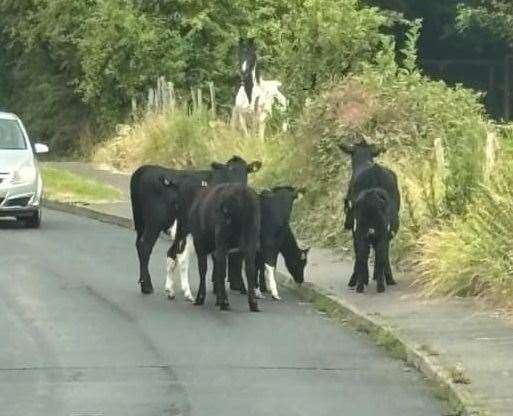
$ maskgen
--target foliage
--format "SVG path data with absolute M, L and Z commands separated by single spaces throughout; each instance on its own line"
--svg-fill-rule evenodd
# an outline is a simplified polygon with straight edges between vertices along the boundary
M 399 237 L 401 253 L 408 253 L 403 249 L 414 247 L 418 238 L 430 228 L 452 216 L 464 213 L 468 205 L 473 199 L 483 177 L 487 133 L 490 127 L 477 94 L 460 86 L 449 88 L 444 83 L 431 81 L 415 69 L 415 45 L 419 22 L 411 28 L 403 52 L 405 56 L 403 67 L 398 67 L 394 54 L 395 45 L 387 40 L 373 65 L 366 65 L 361 73 L 349 76 L 340 82 L 330 85 L 305 111 L 300 128 L 301 137 L 310 154 L 308 175 L 312 180 L 308 201 L 311 209 L 305 209 L 305 216 L 301 219 L 302 229 L 315 229 L 317 240 L 330 245 L 340 243 L 343 189 L 349 175 L 349 160 L 338 148 L 338 144 L 357 136 L 363 136 L 366 140 L 382 143 L 389 149 L 383 161 L 398 173 L 403 197 L 402 230 Z
M 68 145 L 58 146 L 68 150 L 84 134 L 101 136 L 127 117 L 132 96 L 141 102 L 148 87 L 154 85 L 158 76 L 163 75 L 174 83 L 181 97 L 188 97 L 190 88 L 204 87 L 207 81 L 214 81 L 219 106 L 228 115 L 238 82 L 236 49 L 239 36 L 256 36 L 266 78 L 275 77 L 283 81 L 296 109 L 301 108 L 305 96 L 316 92 L 316 87 L 306 94 L 304 89 L 312 87 L 310 78 L 316 75 L 318 88 L 323 81 L 344 73 L 375 54 L 381 36 L 378 31 L 388 21 L 376 9 L 360 8 L 356 0 L 295 0 L 289 3 L 278 0 L 237 1 L 117 0 L 0 0 L 0 57 L 7 53 L 8 57 L 2 64 L 1 85 L 8 84 L 14 88 L 2 88 L 0 99 L 29 122 L 29 129 L 60 141 L 67 139 Z M 29 98 L 36 86 L 45 85 L 45 96 Z
M 457 27 L 460 31 L 468 31 L 476 27 L 485 29 L 495 36 L 506 41 L 510 46 L 513 46 L 513 3 L 507 0 L 479 0 L 477 6 L 466 5 L 462 5 L 458 8 Z
M 65 170 L 51 167 L 43 167 L 42 172 L 44 187 L 45 198 L 62 202 L 99 203 L 113 202 L 121 199 L 120 191 L 112 187 L 99 182 Z

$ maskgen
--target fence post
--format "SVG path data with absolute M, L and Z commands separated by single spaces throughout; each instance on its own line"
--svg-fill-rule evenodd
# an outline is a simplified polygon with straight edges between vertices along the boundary
M 215 93 L 214 84 L 212 81 L 208 82 L 208 83 L 210 94 L 211 111 L 211 115 L 212 119 L 216 119 L 216 108 Z
M 154 108 L 155 96 L 155 92 L 153 88 L 149 88 L 148 91 L 147 109 L 147 113 L 151 113 Z
M 171 112 L 174 112 L 175 108 L 176 99 L 174 89 L 174 85 L 172 82 L 168 82 L 167 84 L 169 95 L 169 103 Z
M 498 146 L 497 133 L 494 131 L 487 133 L 487 138 L 485 148 L 485 158 L 484 177 L 484 181 L 488 182 L 490 178 L 495 165 Z
M 192 101 L 193 113 L 196 113 L 197 109 L 197 103 L 196 98 L 197 98 L 193 87 L 190 88 L 190 89 Z
M 134 120 L 137 116 L 137 101 L 135 97 L 136 96 L 132 96 L 131 101 L 131 115 Z
M 510 61 L 510 57 L 507 55 L 504 60 L 504 119 L 509 122 L 510 119 Z
M 202 96 L 202 92 L 201 88 L 198 88 L 197 91 L 197 103 L 198 111 L 201 112 L 202 112 L 203 102 Z

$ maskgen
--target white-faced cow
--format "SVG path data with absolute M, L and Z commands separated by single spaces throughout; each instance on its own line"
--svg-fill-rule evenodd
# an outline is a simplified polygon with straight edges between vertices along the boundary
M 352 230 L 355 255 L 354 271 L 349 282 L 350 287 L 356 286 L 357 292 L 363 292 L 365 285 L 369 283 L 368 260 L 371 245 L 375 252 L 374 278 L 377 282 L 377 291 L 382 293 L 385 289 L 385 280 L 388 285 L 395 284 L 392 273 L 389 257 L 389 249 L 390 241 L 397 232 L 399 227 L 400 194 L 396 176 L 394 172 L 374 162 L 373 158 L 383 152 L 384 148 L 362 142 L 354 145 L 341 144 L 340 148 L 352 158 L 352 175 L 344 205 L 346 213 L 344 228 Z
M 214 162 L 211 170 L 176 170 L 150 165 L 143 166 L 136 170 L 132 176 L 130 185 L 132 208 L 135 228 L 137 233 L 136 245 L 140 264 L 140 277 L 139 281 L 142 293 L 148 294 L 154 292 L 148 267 L 151 252 L 160 233 L 174 234 L 176 227 L 175 223 L 178 218 L 185 218 L 192 204 L 193 198 L 197 191 L 201 188 L 211 184 L 227 183 L 232 182 L 247 183 L 247 173 L 256 172 L 261 167 L 261 162 L 246 163 L 242 158 L 234 156 L 225 164 Z M 167 267 L 166 290 L 169 298 L 175 298 L 172 272 L 178 267 L 184 298 L 193 301 L 188 279 L 188 264 L 190 252 L 190 247 L 185 244 L 181 254 L 177 257 L 168 252 Z
M 241 128 L 246 135 L 248 131 L 246 119 L 252 119 L 257 126 L 259 135 L 262 139 L 265 134 L 266 121 L 272 113 L 274 104 L 282 111 L 285 111 L 288 104 L 286 98 L 279 90 L 282 84 L 279 80 L 265 80 L 261 77 L 257 63 L 256 47 L 253 39 L 243 40 L 242 38 L 239 43 L 239 60 L 241 76 L 241 84 L 236 95 L 232 118 L 232 124 Z M 285 131 L 288 124 L 284 122 L 281 128 Z

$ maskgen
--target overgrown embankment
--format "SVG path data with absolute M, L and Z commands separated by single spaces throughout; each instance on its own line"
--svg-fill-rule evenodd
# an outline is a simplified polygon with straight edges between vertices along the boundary
M 350 236 L 342 231 L 342 201 L 349 173 L 349 161 L 338 148 L 339 143 L 358 137 L 385 144 L 388 149 L 382 161 L 398 173 L 403 198 L 401 231 L 394 243 L 396 258 L 404 265 L 413 269 L 428 294 L 492 295 L 505 301 L 513 290 L 513 263 L 510 258 L 513 248 L 509 238 L 513 200 L 511 188 L 513 177 L 507 168 L 513 156 L 507 145 L 508 135 L 502 134 L 487 118 L 478 93 L 459 87 L 451 88 L 443 83 L 427 79 L 416 69 L 416 43 L 419 27 L 417 22 L 409 32 L 402 53 L 402 65 L 398 66 L 394 43 L 384 37 L 382 49 L 373 62 L 326 86 L 323 92 L 307 105 L 295 122 L 292 132 L 271 134 L 263 141 L 255 137 L 245 137 L 222 122 L 211 120 L 203 113 L 189 114 L 183 109 L 172 114 L 148 116 L 98 148 L 95 153 L 96 161 L 113 162 L 116 167 L 129 171 L 146 162 L 178 167 L 192 166 L 204 167 L 214 160 L 224 161 L 236 153 L 248 160 L 263 160 L 264 168 L 252 179 L 255 186 L 262 187 L 288 183 L 305 186 L 308 192 L 295 211 L 296 227 L 302 236 L 324 246 L 343 247 Z

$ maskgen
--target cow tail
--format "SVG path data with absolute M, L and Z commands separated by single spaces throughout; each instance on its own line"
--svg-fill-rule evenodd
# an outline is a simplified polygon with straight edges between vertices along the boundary
M 133 220 L 135 229 L 137 234 L 137 238 L 139 239 L 143 232 L 143 220 L 142 216 L 141 207 L 142 202 L 140 199 L 140 194 L 139 190 L 140 186 L 140 177 L 143 172 L 139 169 L 134 172 L 131 178 L 130 183 L 130 196 L 132 208 Z

